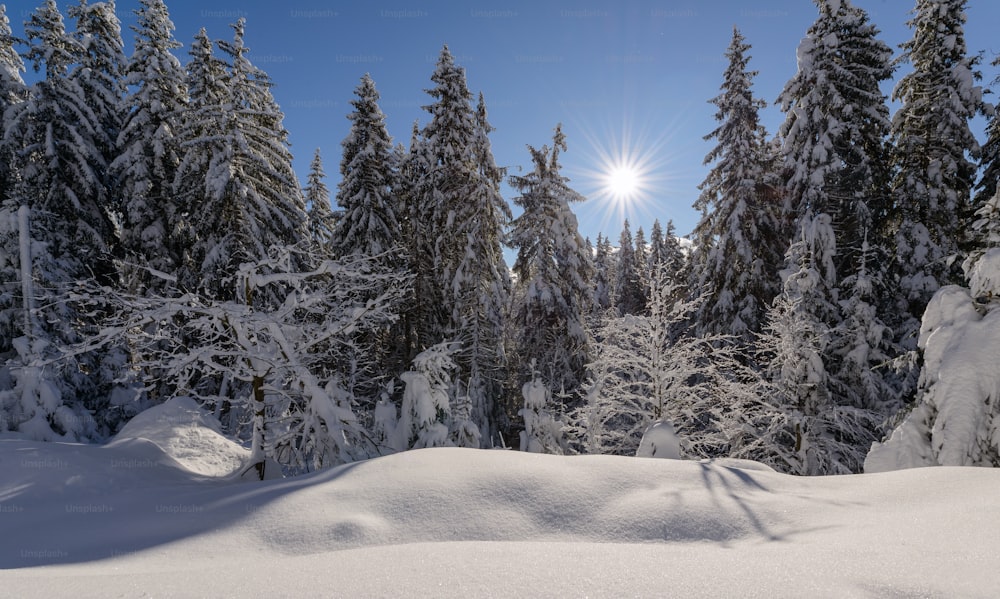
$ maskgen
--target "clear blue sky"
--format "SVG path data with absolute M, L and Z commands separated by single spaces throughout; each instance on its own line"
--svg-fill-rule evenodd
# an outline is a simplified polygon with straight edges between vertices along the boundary
M 815 4 L 806 0 L 596 0 L 592 2 L 503 0 L 463 2 L 387 0 L 383 2 L 299 0 L 167 0 L 184 63 L 192 36 L 204 25 L 213 40 L 232 36 L 228 24 L 243 16 L 247 20 L 246 39 L 253 61 L 273 77 L 276 97 L 285 113 L 298 171 L 303 181 L 314 148 L 322 148 L 332 190 L 339 179 L 340 143 L 348 131 L 349 102 L 361 76 L 369 71 L 380 91 L 389 129 L 396 141 L 408 144 L 414 119 L 426 124 L 427 89 L 441 46 L 447 42 L 458 64 L 465 67 L 471 92 L 483 91 L 495 131 L 491 137 L 497 162 L 514 171 L 531 166 L 525 146 L 549 144 L 553 127 L 562 121 L 570 146 L 563 156 L 564 172 L 589 200 L 576 208 L 583 234 L 594 239 L 599 231 L 619 236 L 621 217 L 602 196 L 600 177 L 608 158 L 626 150 L 648 166 L 646 201 L 628 208 L 630 220 L 648 231 L 653 218 L 673 219 L 680 234 L 689 234 L 699 217 L 691 207 L 708 167 L 701 163 L 713 144 L 701 138 L 715 127 L 714 106 L 706 102 L 718 93 L 733 25 L 738 26 L 752 46 L 750 67 L 759 71 L 754 92 L 770 104 L 762 116 L 769 133 L 776 131 L 783 115 L 771 105 L 796 68 L 795 48 L 816 16 Z M 985 51 L 984 86 L 993 80 L 998 70 L 988 64 L 1000 50 L 996 27 L 1000 20 L 1000 1 L 970 0 L 966 37 L 971 52 Z M 882 39 L 893 48 L 911 36 L 905 22 L 914 3 L 909 0 L 855 0 L 882 30 Z M 117 1 L 127 47 L 131 53 L 134 0 Z M 17 36 L 34 2 L 8 3 L 8 15 Z M 974 132 L 984 140 L 984 122 L 977 121 Z M 64 13 L 70 2 L 59 0 Z

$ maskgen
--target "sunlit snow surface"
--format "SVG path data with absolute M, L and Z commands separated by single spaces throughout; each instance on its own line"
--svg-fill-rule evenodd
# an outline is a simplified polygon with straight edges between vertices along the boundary
M 144 420 L 135 421 L 106 447 L 32 442 L 0 436 L 0 595 L 7 597 L 601 597 L 994 597 L 1000 595 L 1000 471 L 988 469 L 930 468 L 848 477 L 794 478 L 750 462 L 702 462 L 598 456 L 559 457 L 507 451 L 432 449 L 407 452 L 297 478 L 257 483 L 237 480 L 233 460 L 246 452 L 223 438 L 184 401 L 174 401 Z

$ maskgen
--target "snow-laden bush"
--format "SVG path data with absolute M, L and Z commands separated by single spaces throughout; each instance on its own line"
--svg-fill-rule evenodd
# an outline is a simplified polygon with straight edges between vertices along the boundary
M 993 302 L 984 305 L 976 301 L 987 281 L 996 281 L 1000 271 L 1000 253 L 993 249 L 970 273 L 978 292 L 974 294 L 960 286 L 945 286 L 936 293 L 927 308 L 922 322 L 919 346 L 923 351 L 924 363 L 916 405 L 886 441 L 873 444 L 865 462 L 865 472 L 874 472 L 933 465 L 1000 466 L 1000 411 L 996 405 L 1000 394 L 1000 373 L 995 364 L 1000 351 L 1000 304 Z
M 458 348 L 449 343 L 440 343 L 425 350 L 415 357 L 410 371 L 403 373 L 400 377 L 406 386 L 403 395 L 401 415 L 396 429 L 398 436 L 397 445 L 400 450 L 454 445 L 449 436 L 449 426 L 451 422 L 451 408 L 449 398 L 449 390 L 452 384 L 452 372 L 457 368 L 453 358 Z
M 523 418 L 525 430 L 520 433 L 520 450 L 533 453 L 544 453 L 561 455 L 565 453 L 565 443 L 562 431 L 563 425 L 552 413 L 552 393 L 536 372 L 531 380 L 522 386 L 522 393 L 524 400 L 524 408 L 517 413 Z
M 78 291 L 70 300 L 85 307 L 97 295 L 120 309 L 88 343 L 63 351 L 68 356 L 126 338 L 133 353 L 135 371 L 147 389 L 168 390 L 170 395 L 189 395 L 217 413 L 229 410 L 235 422 L 249 425 L 248 430 L 229 430 L 251 442 L 250 464 L 264 477 L 263 466 L 269 457 L 295 472 L 328 467 L 378 454 L 366 425 L 354 413 L 355 398 L 338 370 L 346 353 L 358 353 L 355 334 L 383 326 L 396 317 L 392 309 L 406 293 L 408 277 L 378 270 L 369 259 L 352 257 L 334 261 L 297 253 L 296 248 L 275 248 L 268 260 L 244 264 L 228 283 L 236 289 L 234 301 L 216 301 L 190 293 L 171 297 L 135 297 L 106 288 Z M 257 292 L 284 298 L 273 308 L 255 308 L 252 299 Z M 314 269 L 302 273 L 291 268 L 292 263 L 315 263 Z

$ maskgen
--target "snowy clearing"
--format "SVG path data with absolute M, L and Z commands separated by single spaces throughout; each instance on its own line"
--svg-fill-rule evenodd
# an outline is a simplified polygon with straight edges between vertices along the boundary
M 221 466 L 246 451 L 225 439 L 184 400 L 175 400 L 131 423 L 115 441 L 105 446 L 37 442 L 0 437 L 0 585 L 10 597 L 110 597 L 268 596 L 272 597 L 671 596 L 994 597 L 998 587 L 1000 470 L 969 468 L 927 468 L 860 476 L 799 478 L 780 474 L 753 462 L 729 461 L 704 462 L 600 456 L 570 457 L 456 448 L 415 450 L 287 480 L 242 482 Z M 205 458 L 199 460 L 181 439 L 193 440 Z

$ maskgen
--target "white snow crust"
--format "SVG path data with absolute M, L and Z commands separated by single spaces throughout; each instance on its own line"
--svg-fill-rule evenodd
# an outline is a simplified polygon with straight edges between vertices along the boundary
M 133 420 L 114 441 L 105 446 L 36 442 L 8 436 L 0 440 L 0 589 L 9 597 L 427 597 L 622 596 L 745 597 L 993 597 L 1000 586 L 998 569 L 1000 470 L 972 468 L 930 468 L 854 476 L 801 478 L 780 474 L 753 462 L 653 460 L 613 456 L 564 456 L 453 448 L 414 450 L 281 481 L 245 482 L 230 474 L 228 462 L 247 451 L 224 439 L 190 400 L 176 399 Z M 199 452 L 227 455 L 224 463 L 195 457 Z

